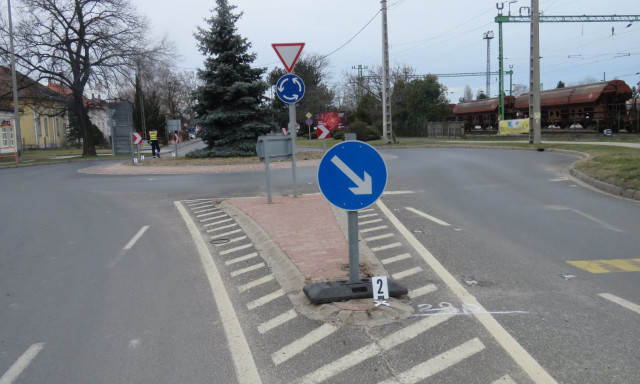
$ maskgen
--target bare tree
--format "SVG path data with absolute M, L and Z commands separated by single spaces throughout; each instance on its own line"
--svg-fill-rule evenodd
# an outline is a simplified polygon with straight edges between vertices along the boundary
M 49 80 L 67 87 L 71 94 L 68 110 L 71 124 L 77 124 L 83 143 L 83 156 L 96 155 L 90 123 L 83 97 L 85 89 L 111 89 L 120 79 L 131 81 L 136 65 L 143 66 L 157 54 L 164 52 L 164 44 L 153 44 L 147 40 L 148 25 L 146 19 L 138 15 L 128 0 L 21 0 L 17 7 L 19 18 L 16 23 L 15 38 L 16 65 L 27 75 L 38 81 Z M 1 39 L 8 39 L 8 32 L 3 23 L 0 27 L 2 35 Z M 6 57 L 8 44 L 1 44 L 0 54 Z

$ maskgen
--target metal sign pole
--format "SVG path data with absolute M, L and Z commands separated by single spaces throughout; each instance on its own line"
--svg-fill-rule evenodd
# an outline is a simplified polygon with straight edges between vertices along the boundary
M 295 103 L 289 103 L 289 126 L 291 141 L 291 155 L 292 167 L 293 189 L 293 196 L 297 198 L 297 193 L 296 162 L 296 135 L 295 122 L 296 114 Z
M 358 237 L 359 233 L 358 224 L 358 211 L 347 211 L 348 225 L 348 239 L 349 261 L 349 282 L 353 284 L 360 282 L 359 269 L 359 246 Z M 356 133 L 348 133 L 344 136 L 346 141 L 356 140 Z

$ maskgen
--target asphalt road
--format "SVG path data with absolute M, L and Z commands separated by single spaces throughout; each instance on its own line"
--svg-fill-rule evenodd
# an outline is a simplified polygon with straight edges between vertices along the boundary
M 187 256 L 196 253 L 184 222 L 177 213 L 173 201 L 266 195 L 263 172 L 174 176 L 93 176 L 75 172 L 88 164 L 77 163 L 0 170 L 3 230 L 0 234 L 0 383 L 95 383 L 132 382 L 176 383 L 235 382 L 236 378 L 222 326 L 204 271 L 197 259 Z M 636 259 L 640 220 L 638 202 L 612 197 L 576 184 L 564 171 L 576 159 L 565 154 L 522 151 L 462 149 L 407 149 L 382 151 L 397 158 L 387 161 L 389 173 L 388 192 L 380 201 L 482 305 L 519 344 L 559 383 L 640 383 L 640 314 L 611 300 L 618 297 L 639 304 L 640 282 L 637 272 L 621 272 L 622 264 L 590 263 L 610 271 L 595 274 L 566 262 L 586 260 Z M 409 368 L 409 357 L 432 355 L 478 337 L 489 352 L 424 382 L 493 382 L 503 378 L 520 383 L 531 382 L 487 330 L 465 315 L 441 325 L 439 334 L 410 343 L 403 349 L 348 371 L 355 382 L 375 381 L 378 364 Z M 264 341 L 248 331 L 246 336 L 267 383 L 294 381 L 365 344 L 374 333 L 381 339 L 398 327 L 368 331 L 352 328 L 335 332 L 336 343 L 316 352 L 311 350 L 292 366 L 272 364 Z M 430 315 L 443 306 L 463 309 L 465 304 L 423 260 L 407 261 L 407 268 L 421 267 L 424 272 L 408 278 L 430 281 L 439 289 L 435 296 L 424 296 L 412 302 L 417 315 Z M 298 168 L 298 192 L 317 193 L 315 169 Z M 291 171 L 273 171 L 274 194 L 291 193 Z M 295 327 L 274 336 L 275 345 L 290 333 L 310 333 L 318 323 L 301 319 Z M 410 253 L 417 253 L 406 240 L 402 246 Z M 248 312 L 238 314 L 248 322 L 254 321 Z M 20 361 L 26 370 L 17 370 Z

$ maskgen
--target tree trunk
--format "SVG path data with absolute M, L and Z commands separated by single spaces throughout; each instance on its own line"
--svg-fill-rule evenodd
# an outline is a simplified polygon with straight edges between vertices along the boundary
M 93 137 L 91 127 L 91 123 L 83 101 L 82 96 L 78 97 L 74 95 L 74 99 L 73 112 L 71 112 L 75 114 L 77 121 L 79 125 L 80 135 L 83 141 L 83 156 L 97 156 Z

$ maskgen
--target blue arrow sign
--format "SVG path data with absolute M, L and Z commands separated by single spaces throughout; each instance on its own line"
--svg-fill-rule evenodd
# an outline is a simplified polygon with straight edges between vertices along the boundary
M 384 161 L 375 148 L 361 141 L 346 141 L 332 147 L 323 157 L 318 168 L 318 184 L 322 193 L 329 202 L 339 208 L 351 211 L 363 209 L 374 203 L 380 196 L 386 187 L 387 177 L 387 170 Z
M 305 87 L 303 82 L 301 78 L 294 74 L 288 74 L 281 77 L 278 81 L 276 85 L 276 92 L 278 96 L 283 102 L 288 103 L 295 103 L 299 101 L 303 96 L 305 92 Z

